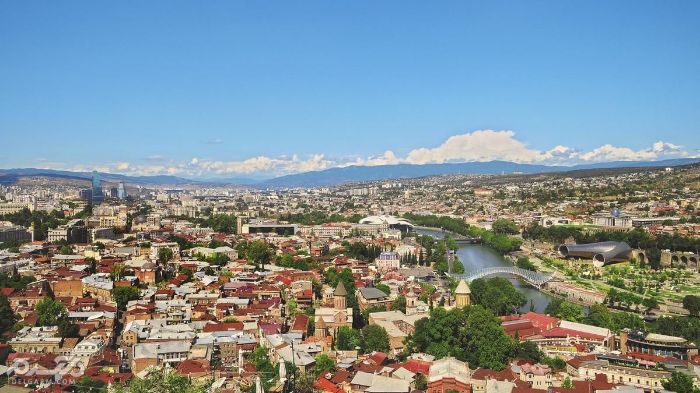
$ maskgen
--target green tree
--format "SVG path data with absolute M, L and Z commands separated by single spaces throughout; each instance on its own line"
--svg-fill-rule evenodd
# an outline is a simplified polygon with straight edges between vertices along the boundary
M 4 294 L 0 293 L 0 335 L 10 330 L 16 322 L 17 318 L 10 306 L 8 299 Z
M 26 289 L 27 285 L 32 282 L 36 281 L 35 276 L 22 276 L 18 274 L 11 275 L 11 276 L 5 273 L 0 273 L 0 288 L 13 288 L 17 290 L 22 290 Z
M 255 240 L 248 244 L 246 256 L 249 261 L 250 262 L 258 267 L 259 270 L 265 270 L 265 264 L 270 262 L 272 257 L 272 253 L 269 246 L 265 241 L 261 240 Z
M 467 314 L 466 327 L 459 332 L 460 336 L 459 340 L 463 343 L 468 363 L 476 365 L 480 367 L 500 370 L 506 367 L 508 360 L 517 349 L 515 341 L 505 334 L 499 319 L 494 316 L 489 310 L 479 306 L 472 306 Z
M 338 328 L 336 333 L 335 344 L 336 349 L 341 350 L 354 350 L 360 346 L 361 348 L 362 340 L 361 332 L 350 327 L 346 326 L 342 326 Z
M 567 376 L 562 383 L 562 388 L 564 388 L 569 389 L 573 387 L 573 384 L 569 376 Z
M 362 346 L 363 352 L 367 353 L 375 351 L 384 352 L 388 352 L 390 348 L 389 337 L 387 332 L 383 327 L 376 325 L 367 325 L 362 330 Z
M 135 287 L 129 286 L 117 286 L 113 288 L 112 295 L 113 300 L 117 303 L 118 310 L 125 310 L 127 305 L 129 301 L 139 299 L 139 289 Z
M 336 365 L 335 361 L 326 354 L 324 353 L 316 356 L 315 361 L 313 372 L 317 376 L 323 372 L 331 372 L 335 371 Z
M 692 295 L 686 295 L 683 299 L 683 307 L 689 312 L 691 316 L 698 316 L 700 313 L 700 296 Z
M 477 305 L 447 310 L 441 307 L 433 309 L 430 313 L 430 318 L 424 318 L 417 321 L 414 332 L 406 339 L 406 352 L 425 352 L 438 358 L 453 356 L 460 360 L 469 362 L 470 366 L 477 367 L 492 368 L 498 370 L 502 369 L 507 365 L 508 359 L 515 355 L 518 349 L 515 341 L 505 334 L 499 319 L 490 310 Z
M 528 257 L 524 256 L 522 256 L 517 259 L 516 264 L 517 267 L 523 269 L 528 270 L 535 271 L 537 270 L 534 264 L 530 261 Z
M 680 393 L 699 393 L 700 389 L 695 387 L 693 379 L 689 376 L 683 373 L 676 371 L 674 371 L 669 379 L 662 381 L 662 386 L 666 389 L 673 392 Z
M 385 284 L 377 284 L 376 283 L 375 288 L 380 290 L 386 294 L 388 297 L 391 293 L 391 291 L 389 286 Z
M 68 245 L 64 245 L 60 248 L 59 253 L 59 254 L 66 255 L 73 255 L 74 253 L 72 247 Z
M 521 307 L 525 305 L 527 301 L 524 295 L 514 287 L 512 283 L 507 279 L 502 277 L 495 277 L 490 279 L 475 279 L 470 285 L 470 287 L 474 304 L 487 308 L 497 315 L 507 315 L 515 312 Z
M 576 322 L 580 322 L 584 319 L 583 311 L 582 307 L 570 302 L 564 302 L 562 303 L 556 316 L 560 318 L 569 321 Z
M 94 393 L 106 390 L 106 384 L 99 380 L 93 379 L 86 375 L 76 380 L 74 385 L 76 393 Z
M 539 349 L 538 345 L 534 341 L 525 340 L 527 341 L 520 342 L 517 349 L 516 358 L 520 359 L 529 360 L 536 362 L 540 362 L 542 357 L 542 353 Z
M 497 234 L 507 235 L 511 235 L 519 233 L 519 229 L 516 223 L 511 220 L 506 219 L 502 218 L 499 218 L 492 223 L 492 230 Z
M 42 326 L 57 326 L 60 320 L 66 317 L 67 313 L 67 309 L 63 304 L 48 297 L 44 297 L 43 299 L 36 303 L 35 309 L 38 317 L 37 325 Z
M 116 263 L 112 266 L 112 270 L 111 275 L 113 280 L 117 281 L 121 279 L 124 275 L 124 273 L 126 270 L 126 265 L 122 263 Z
M 399 296 L 392 302 L 391 306 L 391 310 L 400 311 L 404 313 L 406 313 L 406 298 L 403 296 Z
M 176 393 L 206 393 L 212 381 L 207 381 L 200 383 L 195 382 L 186 376 L 180 374 L 174 370 L 162 370 L 164 371 L 148 373 L 148 376 L 142 379 L 137 377 L 132 378 L 127 386 L 123 387 L 116 384 L 112 386 L 114 393 L 157 393 L 161 392 Z
M 168 247 L 160 247 L 158 251 L 158 255 L 157 259 L 161 264 L 165 264 L 172 260 L 173 258 L 173 251 Z
M 419 390 L 426 391 L 428 387 L 428 381 L 426 376 L 420 373 L 419 373 L 414 377 L 414 382 L 415 388 Z

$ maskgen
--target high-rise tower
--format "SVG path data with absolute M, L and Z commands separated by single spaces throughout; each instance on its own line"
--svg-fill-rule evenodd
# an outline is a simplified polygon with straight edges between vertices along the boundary
M 104 196 L 102 188 L 101 179 L 100 175 L 97 171 L 93 171 L 92 180 L 92 204 L 95 205 L 102 203 L 104 200 Z

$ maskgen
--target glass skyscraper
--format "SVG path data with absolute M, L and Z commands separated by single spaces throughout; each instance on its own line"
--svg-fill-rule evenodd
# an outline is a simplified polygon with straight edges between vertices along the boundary
M 104 201 L 104 196 L 101 182 L 101 178 L 97 171 L 93 171 L 92 182 L 92 201 L 93 205 L 99 204 Z
M 118 199 L 124 199 L 127 197 L 127 193 L 126 188 L 123 182 L 121 182 L 118 184 L 117 191 L 117 195 Z

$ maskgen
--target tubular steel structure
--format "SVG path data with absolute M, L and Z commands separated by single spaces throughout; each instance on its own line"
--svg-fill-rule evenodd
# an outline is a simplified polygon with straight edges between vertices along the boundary
M 476 279 L 496 275 L 511 275 L 519 277 L 535 287 L 540 288 L 546 283 L 554 278 L 554 273 L 549 273 L 545 274 L 516 267 L 494 267 L 490 268 L 485 268 L 473 271 L 467 274 L 456 275 L 452 273 L 450 276 L 458 280 L 463 279 L 469 282 Z

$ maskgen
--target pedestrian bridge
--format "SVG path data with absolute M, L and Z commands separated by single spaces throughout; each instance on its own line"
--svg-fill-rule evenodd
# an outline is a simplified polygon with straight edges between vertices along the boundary
M 449 274 L 449 276 L 459 280 L 465 280 L 469 282 L 479 278 L 497 275 L 511 275 L 521 278 L 528 283 L 538 288 L 540 288 L 546 283 L 554 278 L 554 273 L 541 273 L 516 267 L 507 267 L 497 267 L 485 268 L 473 271 L 466 274 Z

